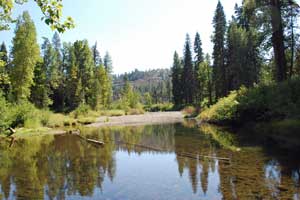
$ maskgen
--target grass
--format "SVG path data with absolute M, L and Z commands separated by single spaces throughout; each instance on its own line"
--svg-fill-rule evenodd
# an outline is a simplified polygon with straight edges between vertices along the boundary
M 129 109 L 127 112 L 126 110 L 126 115 L 140 115 L 145 113 L 144 109 L 140 108 L 133 108 Z
M 174 109 L 173 110 L 174 105 L 171 103 L 161 103 L 159 104 L 155 104 L 144 106 L 144 109 L 149 112 L 158 112 L 173 111 Z
M 100 115 L 103 116 L 107 116 L 111 117 L 114 116 L 121 116 L 125 115 L 125 111 L 124 110 L 114 109 L 112 110 L 104 110 L 100 112 Z

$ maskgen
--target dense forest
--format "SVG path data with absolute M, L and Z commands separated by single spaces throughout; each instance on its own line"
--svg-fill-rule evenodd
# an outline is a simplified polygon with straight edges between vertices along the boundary
M 187 34 L 182 58 L 176 51 L 174 55 L 172 73 L 174 104 L 179 105 L 193 105 L 204 109 L 218 102 L 218 104 L 207 110 L 204 118 L 213 121 L 224 121 L 218 119 L 233 121 L 242 116 L 242 109 L 245 115 L 250 114 L 250 120 L 257 120 L 265 114 L 265 117 L 291 117 L 291 112 L 296 113 L 295 108 L 299 107 L 299 94 L 300 54 L 299 31 L 297 21 L 300 9 L 298 4 L 293 1 L 260 1 L 246 0 L 240 5 L 235 4 L 234 13 L 229 21 L 226 18 L 223 7 L 219 0 L 212 23 L 214 30 L 212 37 L 213 49 L 212 56 L 204 54 L 200 34 L 197 32 L 192 46 L 191 37 Z M 228 99 L 222 97 L 232 94 Z M 235 94 L 233 91 L 243 88 Z M 277 105 L 271 103 L 277 100 Z

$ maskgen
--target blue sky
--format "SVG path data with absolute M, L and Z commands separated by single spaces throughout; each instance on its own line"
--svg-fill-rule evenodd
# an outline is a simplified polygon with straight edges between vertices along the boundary
M 64 0 L 64 16 L 72 16 L 76 24 L 76 28 L 68 31 L 61 36 L 63 41 L 74 41 L 87 38 L 91 46 L 97 41 L 99 50 L 102 56 L 108 50 L 113 58 L 114 73 L 120 73 L 130 71 L 136 68 L 141 70 L 157 68 L 169 68 L 172 64 L 172 58 L 175 50 L 182 54 L 185 37 L 186 33 L 189 33 L 193 41 L 196 31 L 200 33 L 203 44 L 204 51 L 210 53 L 212 49 L 211 39 L 212 31 L 212 21 L 214 13 L 218 0 Z M 29 10 L 31 16 L 34 20 L 37 28 L 39 44 L 42 42 L 42 37 L 52 37 L 53 31 L 40 20 L 42 16 L 38 8 L 32 0 L 27 5 L 15 7 L 14 14 L 16 17 L 25 10 Z M 222 0 L 227 19 L 230 19 L 232 14 L 235 3 L 240 3 L 242 0 Z M 14 25 L 11 31 L 0 32 L 0 42 L 5 41 L 10 47 L 13 35 Z

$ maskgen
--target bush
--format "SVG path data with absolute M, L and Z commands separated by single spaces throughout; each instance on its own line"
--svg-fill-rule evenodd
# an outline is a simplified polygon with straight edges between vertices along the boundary
M 236 113 L 237 107 L 239 103 L 237 101 L 237 96 L 238 92 L 237 91 L 233 91 L 229 96 L 221 99 L 214 105 L 207 109 L 202 112 L 199 116 L 201 120 L 214 123 L 229 123 L 233 122 L 236 118 Z
M 9 105 L 6 101 L 4 97 L 3 97 L 1 93 L 0 94 L 0 133 L 5 131 L 10 125 L 12 121 L 12 119 L 9 109 Z
M 119 110 L 116 109 L 112 110 L 105 110 L 101 111 L 101 115 L 104 116 L 121 116 L 125 115 L 125 111 L 123 110 Z
M 10 109 L 13 115 L 13 120 L 11 126 L 14 127 L 24 127 L 25 125 L 30 128 L 32 127 L 35 128 L 38 123 L 39 119 L 39 110 L 35 108 L 36 107 L 32 104 L 28 102 L 22 102 L 22 103 L 14 105 L 12 105 L 11 109 Z
M 141 108 L 131 108 L 133 109 L 129 109 L 126 113 L 128 115 L 140 115 L 145 113 L 145 111 Z
M 78 107 L 70 114 L 72 115 L 76 118 L 78 118 L 80 116 L 87 116 L 91 110 L 90 106 L 86 104 L 80 104 L 79 107 Z
M 175 106 L 171 103 L 165 103 L 161 104 L 156 104 L 145 106 L 144 109 L 149 112 L 158 112 L 173 111 L 173 106 Z
M 295 119 L 299 119 L 300 115 L 300 79 L 294 79 L 282 83 L 269 85 L 261 85 L 250 89 L 242 88 L 240 90 L 232 92 L 229 96 L 221 99 L 214 105 L 200 114 L 200 119 L 206 121 L 216 123 L 233 123 L 242 124 L 251 121 L 257 122 L 274 120 Z

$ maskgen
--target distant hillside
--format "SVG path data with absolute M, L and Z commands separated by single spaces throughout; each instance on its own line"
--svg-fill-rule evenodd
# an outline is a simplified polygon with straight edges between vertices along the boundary
M 157 69 L 144 71 L 140 71 L 136 69 L 135 70 L 127 74 L 128 79 L 135 90 L 139 92 L 142 96 L 146 93 L 150 93 L 153 99 L 153 103 L 170 102 L 172 97 L 171 74 L 170 69 Z M 124 84 L 124 78 L 125 74 L 120 74 L 122 75 L 117 75 L 113 76 L 113 81 L 114 99 L 117 99 L 120 95 L 121 90 Z

